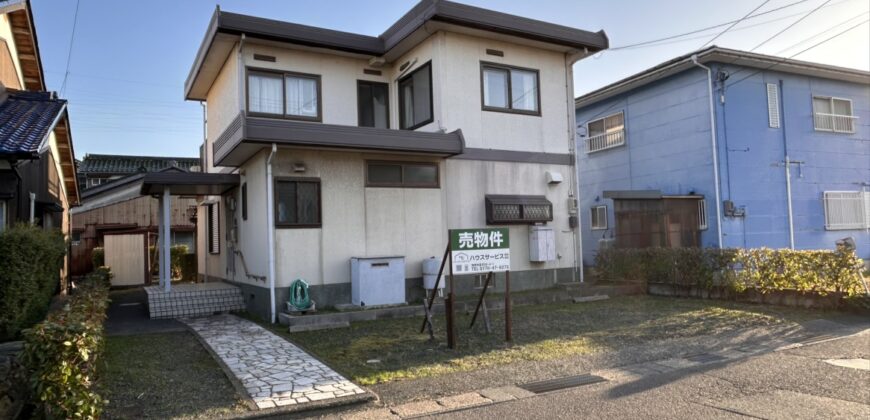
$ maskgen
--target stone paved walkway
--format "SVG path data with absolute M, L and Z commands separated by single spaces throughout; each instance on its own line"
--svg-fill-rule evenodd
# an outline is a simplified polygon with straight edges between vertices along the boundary
M 218 315 L 209 317 L 181 319 L 203 339 L 242 384 L 256 405 L 262 409 L 308 403 L 361 394 L 365 391 L 293 344 L 254 323 L 232 315 Z

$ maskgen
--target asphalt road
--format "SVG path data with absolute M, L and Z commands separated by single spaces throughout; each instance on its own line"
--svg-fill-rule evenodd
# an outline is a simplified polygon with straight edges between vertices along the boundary
M 760 418 L 767 419 L 870 419 L 870 371 L 832 365 L 824 361 L 830 359 L 870 358 L 870 329 L 859 335 L 732 361 L 637 378 L 626 378 L 549 393 L 527 398 L 439 415 L 439 418 L 462 419 L 574 419 L 578 418 L 655 419 L 661 418 L 674 419 Z

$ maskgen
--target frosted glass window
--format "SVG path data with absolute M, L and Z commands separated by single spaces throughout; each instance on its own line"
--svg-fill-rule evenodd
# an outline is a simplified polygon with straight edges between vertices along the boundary
M 506 108 L 508 104 L 507 98 L 509 93 L 508 76 L 508 71 L 503 69 L 484 68 L 483 73 L 483 86 L 484 106 L 493 107 Z
M 255 113 L 274 114 L 283 114 L 282 87 L 282 79 L 280 75 L 258 74 L 249 74 L 248 79 L 248 89 L 249 99 L 248 106 L 249 112 Z

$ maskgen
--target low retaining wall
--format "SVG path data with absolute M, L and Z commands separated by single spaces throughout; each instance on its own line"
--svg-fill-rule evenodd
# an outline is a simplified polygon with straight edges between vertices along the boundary
M 774 291 L 763 293 L 756 289 L 751 289 L 741 292 L 737 292 L 721 288 L 709 288 L 694 286 L 686 286 L 656 283 L 648 283 L 647 288 L 648 295 L 663 296 L 688 297 L 706 299 L 732 300 L 742 302 L 777 305 L 818 309 L 837 309 L 843 306 L 844 293 L 833 292 L 823 295 L 816 293 L 793 290 Z

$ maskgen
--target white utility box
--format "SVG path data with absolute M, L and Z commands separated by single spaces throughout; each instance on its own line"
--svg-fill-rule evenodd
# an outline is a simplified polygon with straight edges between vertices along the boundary
M 405 284 L 405 265 L 404 257 L 351 257 L 352 304 L 362 306 L 393 305 L 406 303 Z
M 531 226 L 529 236 L 529 249 L 531 262 L 543 262 L 556 260 L 555 234 L 553 228 L 544 226 Z
M 441 260 L 435 257 L 431 257 L 424 260 L 422 264 L 423 284 L 424 289 L 429 290 L 434 289 L 437 279 L 441 263 Z M 445 285 L 445 282 L 442 278 L 442 281 L 438 282 L 438 289 L 444 289 Z

